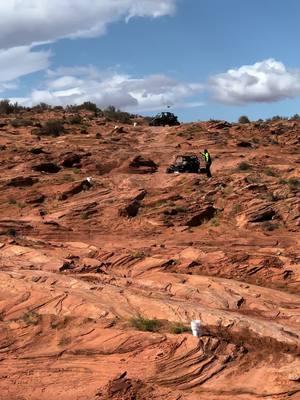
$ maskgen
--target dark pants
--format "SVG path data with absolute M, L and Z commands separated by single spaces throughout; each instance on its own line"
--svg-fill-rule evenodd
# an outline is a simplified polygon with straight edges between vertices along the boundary
M 211 170 L 210 172 L 211 163 L 209 162 L 207 163 L 206 164 L 206 171 L 207 177 L 210 177 L 208 178 L 212 177 Z

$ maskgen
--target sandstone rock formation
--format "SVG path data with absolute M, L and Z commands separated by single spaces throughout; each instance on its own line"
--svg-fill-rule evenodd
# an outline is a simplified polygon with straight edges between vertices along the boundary
M 299 121 L 286 121 L 242 124 L 213 121 L 164 128 L 148 126 L 139 121 L 138 130 L 128 124 L 122 133 L 111 135 L 114 125 L 82 111 L 81 118 L 86 118 L 87 132 L 82 136 L 80 127 L 67 125 L 59 137 L 31 135 L 30 126 L 11 127 L 10 117 L 2 127 L 0 141 L 2 172 L 0 198 L 0 399 L 11 400 L 78 400 L 233 400 L 298 399 L 300 395 L 300 295 L 300 255 Z M 198 153 L 208 147 L 213 157 L 212 178 L 208 180 L 204 174 L 165 174 L 166 168 L 181 148 L 179 153 Z M 46 111 L 37 115 L 29 111 L 27 116 L 43 127 L 48 119 L 62 120 L 62 111 Z M 202 337 L 193 337 L 189 329 L 192 319 L 201 320 Z

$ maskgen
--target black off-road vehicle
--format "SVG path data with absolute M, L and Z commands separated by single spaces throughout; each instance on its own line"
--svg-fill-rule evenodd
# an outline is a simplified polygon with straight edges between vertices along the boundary
M 198 157 L 194 155 L 180 155 L 176 157 L 175 162 L 168 167 L 166 171 L 168 173 L 199 173 L 200 171 L 200 161 Z
M 158 114 L 150 121 L 149 125 L 152 126 L 164 126 L 168 125 L 169 126 L 173 126 L 180 125 L 180 123 L 178 121 L 177 116 L 170 112 L 163 112 L 159 114 Z

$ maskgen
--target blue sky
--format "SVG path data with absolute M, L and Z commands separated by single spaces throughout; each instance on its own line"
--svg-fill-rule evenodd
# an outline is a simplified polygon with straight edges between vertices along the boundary
M 151 115 L 170 106 L 182 121 L 210 119 L 208 118 L 235 120 L 244 113 L 252 119 L 265 118 L 275 115 L 291 115 L 300 112 L 300 63 L 298 50 L 300 2 L 296 0 L 254 0 L 250 1 L 234 0 L 51 0 L 6 0 L 0 7 L 0 14 L 4 22 L 0 27 L 0 96 L 28 105 L 44 102 L 63 105 L 91 100 L 102 107 L 112 104 L 129 111 Z

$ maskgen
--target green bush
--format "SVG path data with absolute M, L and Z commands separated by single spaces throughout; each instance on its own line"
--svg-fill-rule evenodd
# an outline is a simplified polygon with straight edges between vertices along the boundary
M 244 115 L 240 116 L 240 117 L 238 121 L 240 124 L 245 124 L 250 123 L 250 121 L 248 117 Z
M 280 178 L 279 183 L 283 185 L 287 185 L 293 190 L 300 190 L 300 179 L 295 177 L 293 177 L 289 179 L 288 180 Z
M 79 109 L 83 109 L 89 111 L 95 112 L 96 113 L 98 109 L 96 104 L 89 101 L 88 101 L 78 106 Z
M 276 115 L 277 116 L 273 116 L 271 119 L 272 122 L 280 121 L 282 120 L 286 120 L 287 118 L 282 116 Z
M 265 174 L 269 176 L 274 177 L 278 176 L 278 171 L 275 170 L 269 167 L 264 171 Z
M 252 166 L 246 162 L 242 162 L 238 165 L 237 169 L 240 171 L 246 171 L 251 170 Z
M 160 321 L 156 319 L 149 319 L 142 317 L 139 316 L 139 317 L 132 318 L 130 321 L 131 326 L 136 329 L 141 331 L 156 332 L 160 329 L 161 325 L 162 325 Z
M 217 215 L 210 220 L 212 226 L 216 227 L 220 226 L 220 220 L 218 215 Z
M 32 108 L 33 111 L 40 112 L 51 110 L 52 107 L 49 104 L 42 102 L 38 104 L 33 107 Z
M 170 326 L 170 332 L 174 334 L 180 334 L 191 331 L 190 330 L 190 328 L 182 323 L 178 322 L 180 323 L 175 323 Z
M 14 112 L 15 111 L 15 107 L 10 101 L 10 100 L 5 99 L 0 101 L 0 114 L 10 114 Z
M 78 114 L 74 115 L 73 115 L 69 118 L 68 123 L 71 124 L 81 124 L 82 122 L 82 117 Z
M 59 346 L 66 346 L 70 344 L 71 344 L 72 341 L 70 337 L 62 336 L 58 343 Z
M 300 190 L 300 179 L 295 177 L 293 177 L 289 179 L 287 183 L 290 188 L 294 190 Z
M 32 120 L 28 119 L 27 119 L 18 118 L 11 121 L 11 125 L 15 128 L 23 127 L 34 126 L 34 122 Z
M 113 106 L 109 106 L 103 111 L 103 115 L 107 120 L 115 122 L 127 124 L 131 123 L 132 115 L 126 112 L 122 112 L 122 111 L 117 109 Z
M 293 115 L 290 119 L 291 120 L 299 120 L 300 119 L 300 115 L 297 113 Z
M 41 319 L 41 316 L 37 313 L 33 311 L 32 311 L 25 313 L 22 318 L 24 322 L 28 325 L 38 325 Z
M 40 134 L 42 135 L 49 136 L 57 137 L 64 132 L 64 128 L 63 121 L 59 120 L 48 120 L 40 130 Z

